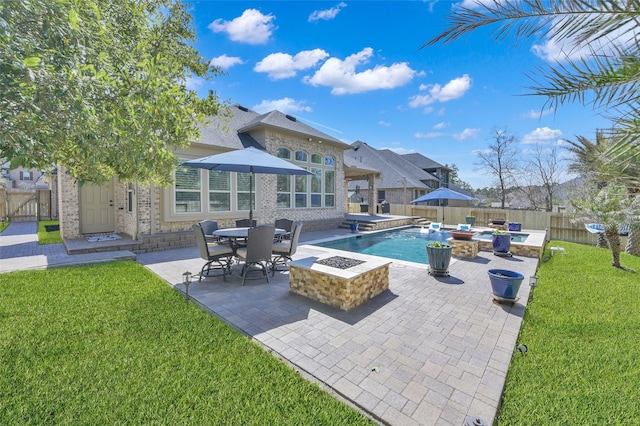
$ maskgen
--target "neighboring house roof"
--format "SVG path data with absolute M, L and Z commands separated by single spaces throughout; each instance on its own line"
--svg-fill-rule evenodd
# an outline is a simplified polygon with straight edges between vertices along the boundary
M 450 169 L 435 161 L 419 153 L 411 153 L 407 154 L 404 154 L 401 156 L 411 163 L 423 170 Z
M 431 188 L 424 182 L 431 182 L 435 183 L 439 182 L 437 178 L 409 162 L 400 155 L 390 150 L 378 150 L 361 141 L 358 141 L 352 144 L 354 150 L 345 151 L 345 158 L 347 154 L 355 156 L 356 162 L 360 161 L 372 168 L 379 170 L 382 175 L 381 179 L 377 182 L 377 188 L 404 188 L 404 178 L 406 178 L 406 187 L 413 188 L 422 188 L 426 189 Z M 352 182 L 349 187 L 355 187 L 356 183 Z

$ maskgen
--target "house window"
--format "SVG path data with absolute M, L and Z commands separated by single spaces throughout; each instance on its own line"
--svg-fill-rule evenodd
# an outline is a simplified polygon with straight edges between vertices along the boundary
M 298 175 L 294 176 L 295 180 L 295 208 L 302 208 L 307 207 L 308 187 L 308 175 Z
M 277 207 L 282 209 L 291 208 L 310 208 L 335 207 L 335 159 L 331 156 L 324 156 L 318 153 L 308 153 L 304 151 L 295 151 L 294 156 L 294 163 L 303 168 L 310 171 L 313 175 L 295 176 L 280 175 L 277 179 Z M 279 158 L 289 158 L 290 151 L 285 148 L 280 148 L 277 150 Z
M 385 200 L 385 191 L 383 190 L 379 190 L 378 193 L 378 198 L 377 202 L 380 203 L 384 200 Z
M 22 171 L 20 172 L 21 180 L 27 181 L 30 181 L 31 179 L 31 173 L 28 171 Z
M 211 170 L 209 172 L 209 212 L 230 211 L 231 209 L 231 173 L 227 171 Z
M 132 183 L 128 183 L 127 186 L 126 200 L 127 212 L 131 214 L 134 210 L 134 184 Z
M 201 180 L 200 169 L 187 167 L 179 167 L 175 173 L 175 211 L 178 213 L 188 213 L 201 212 Z
M 325 170 L 324 192 L 325 194 L 325 207 L 335 207 L 335 170 Z
M 249 174 L 215 170 L 203 170 L 198 168 L 180 167 L 175 172 L 174 197 L 175 195 L 174 213 L 231 213 L 249 210 L 250 196 Z M 251 198 L 254 210 L 256 193 L 255 176 Z
M 237 198 L 237 210 L 244 210 L 249 211 L 250 204 L 250 177 L 249 173 L 236 173 L 237 185 L 237 192 L 236 190 Z M 251 202 L 255 211 L 255 190 L 251 194 L 252 198 Z M 253 177 L 255 182 L 255 176 Z
M 279 158 L 290 160 L 291 158 L 291 151 L 285 148 L 278 148 L 277 151 L 276 156 Z
M 286 175 L 277 175 L 277 208 L 291 208 L 291 177 Z

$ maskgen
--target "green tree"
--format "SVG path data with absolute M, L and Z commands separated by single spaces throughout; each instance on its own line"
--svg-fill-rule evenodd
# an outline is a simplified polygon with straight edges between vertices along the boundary
M 169 183 L 177 161 L 173 152 L 175 148 L 186 147 L 199 136 L 198 126 L 206 117 L 223 111 L 222 104 L 212 91 L 204 100 L 185 87 L 189 77 L 209 78 L 219 74 L 195 49 L 192 19 L 183 3 L 176 0 L 23 0 L 0 2 L 0 139 L 0 156 L 30 166 L 43 168 L 57 163 L 80 181 L 99 183 L 116 176 L 125 181 Z

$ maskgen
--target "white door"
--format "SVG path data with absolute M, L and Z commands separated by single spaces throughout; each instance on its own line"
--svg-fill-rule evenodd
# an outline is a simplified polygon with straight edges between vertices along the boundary
M 82 219 L 81 226 L 81 233 L 85 234 L 114 232 L 114 220 L 113 181 L 101 186 L 89 184 L 85 184 L 80 187 L 80 193 L 81 215 Z

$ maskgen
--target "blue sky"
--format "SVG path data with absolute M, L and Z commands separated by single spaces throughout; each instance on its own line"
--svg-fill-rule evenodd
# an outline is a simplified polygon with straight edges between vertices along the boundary
M 543 109 L 545 98 L 527 95 L 534 83 L 528 75 L 551 62 L 559 47 L 543 40 L 495 41 L 486 30 L 478 31 L 452 43 L 419 49 L 424 43 L 446 29 L 445 16 L 455 4 L 448 1 L 297 1 L 195 1 L 191 8 L 198 37 L 196 47 L 211 62 L 225 70 L 226 74 L 208 81 L 190 80 L 188 85 L 203 94 L 212 89 L 224 100 L 243 105 L 261 113 L 275 109 L 289 114 L 347 143 L 361 140 L 378 149 L 390 149 L 401 154 L 418 152 L 442 164 L 457 164 L 461 178 L 477 188 L 491 185 L 492 179 L 477 166 L 478 160 L 474 153 L 487 148 L 496 129 L 505 129 L 519 138 L 518 149 L 524 159 L 537 143 L 545 149 L 580 136 L 594 137 L 596 129 L 607 125 L 591 108 L 573 104 L 563 105 L 556 111 Z

